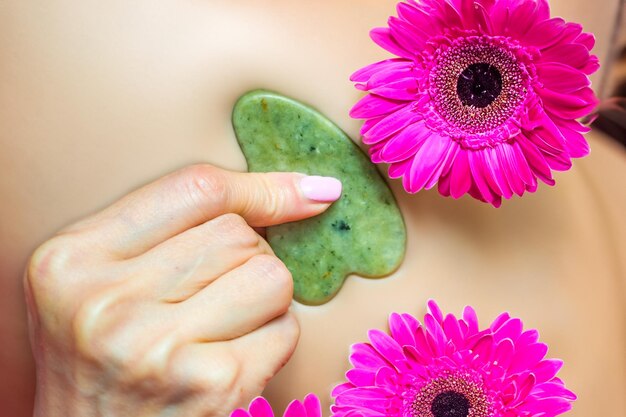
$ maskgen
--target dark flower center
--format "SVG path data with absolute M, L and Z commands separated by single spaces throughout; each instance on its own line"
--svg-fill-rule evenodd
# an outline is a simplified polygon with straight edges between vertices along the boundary
M 438 394 L 434 399 L 431 406 L 431 411 L 434 417 L 467 417 L 469 412 L 470 404 L 469 400 L 462 394 L 454 391 L 446 391 Z
M 474 63 L 464 69 L 458 79 L 456 89 L 461 102 L 466 106 L 472 106 L 478 108 L 482 108 L 486 107 L 496 99 L 502 90 L 502 77 L 499 70 L 493 65 L 486 63 Z

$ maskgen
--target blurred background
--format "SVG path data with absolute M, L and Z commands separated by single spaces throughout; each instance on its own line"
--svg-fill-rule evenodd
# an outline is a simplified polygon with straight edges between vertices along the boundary
M 605 64 L 605 74 L 598 89 L 598 92 L 603 100 L 598 112 L 598 116 L 593 125 L 597 129 L 602 131 L 626 147 L 626 1 L 622 0 L 621 7 L 621 13 L 616 13 L 612 46 Z

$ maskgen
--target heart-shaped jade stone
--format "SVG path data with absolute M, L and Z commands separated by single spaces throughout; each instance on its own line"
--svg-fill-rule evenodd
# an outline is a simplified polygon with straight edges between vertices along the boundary
M 317 111 L 292 99 L 271 92 L 258 90 L 248 93 L 241 97 L 234 107 L 233 124 L 238 141 L 247 161 L 249 172 L 292 171 L 313 175 L 330 176 L 340 179 L 343 185 L 342 196 L 324 213 L 313 218 L 267 228 L 267 239 L 276 254 L 286 265 L 292 274 L 294 282 L 294 299 L 306 304 L 323 304 L 337 293 L 347 276 L 352 273 L 367 277 L 379 277 L 390 274 L 399 266 L 405 252 L 406 234 L 404 223 L 392 193 L 379 173 L 367 157 L 344 132 Z

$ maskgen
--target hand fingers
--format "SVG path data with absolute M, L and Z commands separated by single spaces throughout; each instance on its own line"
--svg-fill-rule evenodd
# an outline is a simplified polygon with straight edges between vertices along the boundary
M 198 165 L 183 169 L 160 179 L 128 195 L 102 212 L 75 225 L 72 229 L 90 232 L 92 246 L 119 259 L 125 259 L 140 254 L 173 236 L 225 213 L 241 214 L 251 226 L 260 227 L 298 220 L 316 215 L 325 210 L 341 193 L 341 183 L 334 178 L 320 177 L 310 177 L 295 173 L 235 173 L 207 165 Z
M 225 274 L 215 281 L 183 302 L 172 306 L 181 323 L 180 330 L 186 339 L 198 341 L 215 341 L 232 339 L 253 331 L 287 311 L 291 302 L 293 290 L 293 283 L 290 272 L 278 258 L 268 255 L 256 255 L 241 266 Z
M 236 339 L 231 342 L 236 355 L 240 358 L 242 370 L 240 377 L 241 386 L 257 387 L 259 391 L 263 390 L 269 381 L 287 362 L 291 357 L 296 347 L 300 333 L 299 325 L 293 313 L 287 312 L 259 329 Z
M 281 369 L 291 356 L 296 346 L 299 335 L 299 326 L 293 315 L 287 313 L 253 332 L 228 342 L 210 343 L 195 343 L 183 346 L 177 350 L 170 367 L 172 379 L 188 387 L 195 388 L 199 392 L 208 392 L 213 395 L 199 396 L 209 401 L 219 398 L 219 403 L 211 404 L 200 404 L 199 408 L 221 410 L 217 415 L 226 415 L 252 397 L 260 395 L 268 381 Z
M 249 226 L 243 218 L 235 214 L 225 214 L 186 231 L 158 245 L 144 254 L 129 261 L 136 264 L 139 271 L 137 279 L 144 281 L 143 287 L 147 289 L 144 294 L 158 300 L 169 302 L 180 302 L 190 297 L 224 274 L 242 265 L 255 255 L 265 254 L 273 255 L 273 251 L 267 242 Z M 142 272 L 146 268 L 150 268 L 148 273 Z

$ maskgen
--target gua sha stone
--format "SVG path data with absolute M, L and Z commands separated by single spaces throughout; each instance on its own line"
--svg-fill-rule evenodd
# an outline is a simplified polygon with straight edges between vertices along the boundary
M 380 174 L 364 154 L 343 131 L 317 111 L 294 100 L 271 92 L 258 90 L 247 93 L 238 100 L 233 111 L 234 130 L 251 172 L 268 172 L 272 171 L 299 172 L 311 175 L 332 176 L 340 179 L 343 185 L 342 197 L 325 212 L 313 218 L 267 228 L 267 239 L 276 254 L 286 265 L 292 274 L 294 282 L 294 298 L 301 303 L 315 305 L 325 303 L 337 293 L 348 275 L 352 273 L 367 277 L 379 277 L 390 274 L 399 266 L 405 252 L 406 234 L 403 219 L 392 194 Z

